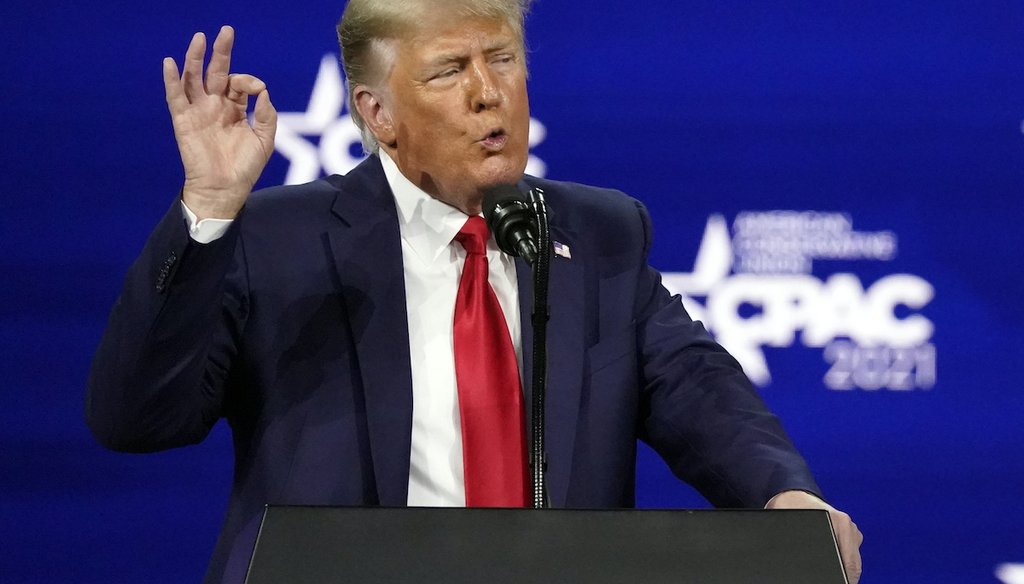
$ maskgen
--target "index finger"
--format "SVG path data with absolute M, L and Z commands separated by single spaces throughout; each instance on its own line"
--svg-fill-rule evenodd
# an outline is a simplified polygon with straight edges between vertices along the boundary
M 234 29 L 228 25 L 223 25 L 220 30 L 213 44 L 213 48 L 206 75 L 206 85 L 207 93 L 213 95 L 223 94 L 227 87 L 234 36 Z

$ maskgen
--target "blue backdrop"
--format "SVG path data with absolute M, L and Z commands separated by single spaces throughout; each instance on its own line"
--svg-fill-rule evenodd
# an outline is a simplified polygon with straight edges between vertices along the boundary
M 853 515 L 865 534 L 863 582 L 952 584 L 1024 581 L 1022 414 L 1024 410 L 1024 274 L 1021 269 L 1024 169 L 1024 5 L 1018 1 L 808 2 L 540 0 L 529 20 L 534 170 L 549 177 L 619 188 L 646 202 L 656 223 L 652 263 L 741 360 L 811 463 L 828 498 Z M 341 2 L 182 1 L 164 6 L 122 2 L 21 4 L 17 0 L 0 7 L 0 125 L 3 130 L 0 279 L 0 582 L 198 582 L 219 528 L 230 480 L 230 438 L 222 424 L 203 445 L 144 457 L 107 453 L 92 441 L 81 416 L 88 365 L 125 271 L 181 185 L 182 173 L 163 99 L 160 62 L 165 55 L 180 58 L 192 33 L 230 23 L 237 29 L 235 68 L 264 78 L 283 117 L 278 150 L 260 182 L 264 186 L 340 169 L 352 162 L 351 126 L 340 106 L 333 25 L 343 9 Z M 643 450 L 637 495 L 642 506 L 695 507 L 706 504 Z

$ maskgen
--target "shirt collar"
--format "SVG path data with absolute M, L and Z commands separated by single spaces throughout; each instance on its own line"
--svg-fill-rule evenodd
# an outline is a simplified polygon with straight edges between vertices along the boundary
M 427 263 L 433 263 L 444 252 L 467 220 L 467 216 L 461 211 L 434 198 L 416 186 L 403 175 L 395 163 L 382 149 L 378 153 L 388 183 L 394 196 L 398 211 L 401 236 L 421 259 Z

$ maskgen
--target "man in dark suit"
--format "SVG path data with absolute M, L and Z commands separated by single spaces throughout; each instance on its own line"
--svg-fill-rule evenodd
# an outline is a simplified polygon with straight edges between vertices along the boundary
M 373 155 L 347 176 L 249 194 L 273 149 L 276 115 L 263 82 L 249 75 L 228 75 L 233 31 L 223 27 L 204 76 L 205 37 L 198 33 L 190 44 L 180 77 L 173 59 L 163 62 L 167 97 L 186 176 L 181 196 L 159 224 L 129 274 L 94 362 L 86 404 L 87 420 L 101 443 L 121 451 L 151 451 L 199 442 L 222 416 L 233 428 L 236 473 L 227 516 L 207 577 L 208 582 L 241 582 L 263 507 L 266 503 L 337 505 L 521 505 L 523 450 L 509 443 L 508 466 L 499 466 L 497 452 L 475 459 L 472 432 L 512 418 L 511 442 L 522 442 L 522 379 L 530 379 L 528 267 L 499 252 L 487 237 L 475 252 L 469 235 L 486 188 L 503 183 L 544 188 L 552 213 L 552 236 L 571 252 L 553 258 L 548 420 L 551 503 L 559 507 L 631 507 L 637 438 L 648 441 L 677 473 L 719 506 L 815 507 L 830 510 L 851 582 L 860 577 L 859 532 L 848 516 L 822 502 L 807 467 L 734 361 L 689 317 L 647 263 L 651 225 L 642 204 L 615 191 L 524 177 L 529 119 L 522 26 L 524 3 L 515 0 L 413 1 L 352 0 L 339 27 L 353 114 Z M 510 365 L 497 400 L 502 415 L 479 426 L 475 407 L 466 407 L 468 384 L 495 363 L 467 360 L 467 345 L 488 344 L 492 336 Z M 484 296 L 489 300 L 495 325 L 459 340 L 470 262 L 482 258 Z M 502 476 L 504 494 L 480 498 L 480 474 Z M 251 126 L 245 118 L 249 96 L 257 97 Z

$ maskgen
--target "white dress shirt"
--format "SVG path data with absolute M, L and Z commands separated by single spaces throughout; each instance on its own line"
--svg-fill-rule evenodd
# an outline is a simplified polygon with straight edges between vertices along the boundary
M 430 196 L 408 180 L 385 152 L 381 151 L 379 156 L 397 206 L 402 247 L 411 361 L 413 404 L 408 506 L 465 506 L 461 428 L 453 349 L 453 324 L 455 303 L 466 252 L 454 238 L 468 218 L 464 213 Z M 515 262 L 511 257 L 499 251 L 492 237 L 488 242 L 489 282 L 494 290 L 506 320 L 522 375 L 519 304 Z M 230 224 L 230 220 L 207 219 L 197 222 L 194 214 L 182 203 L 192 239 L 205 244 L 221 237 Z

